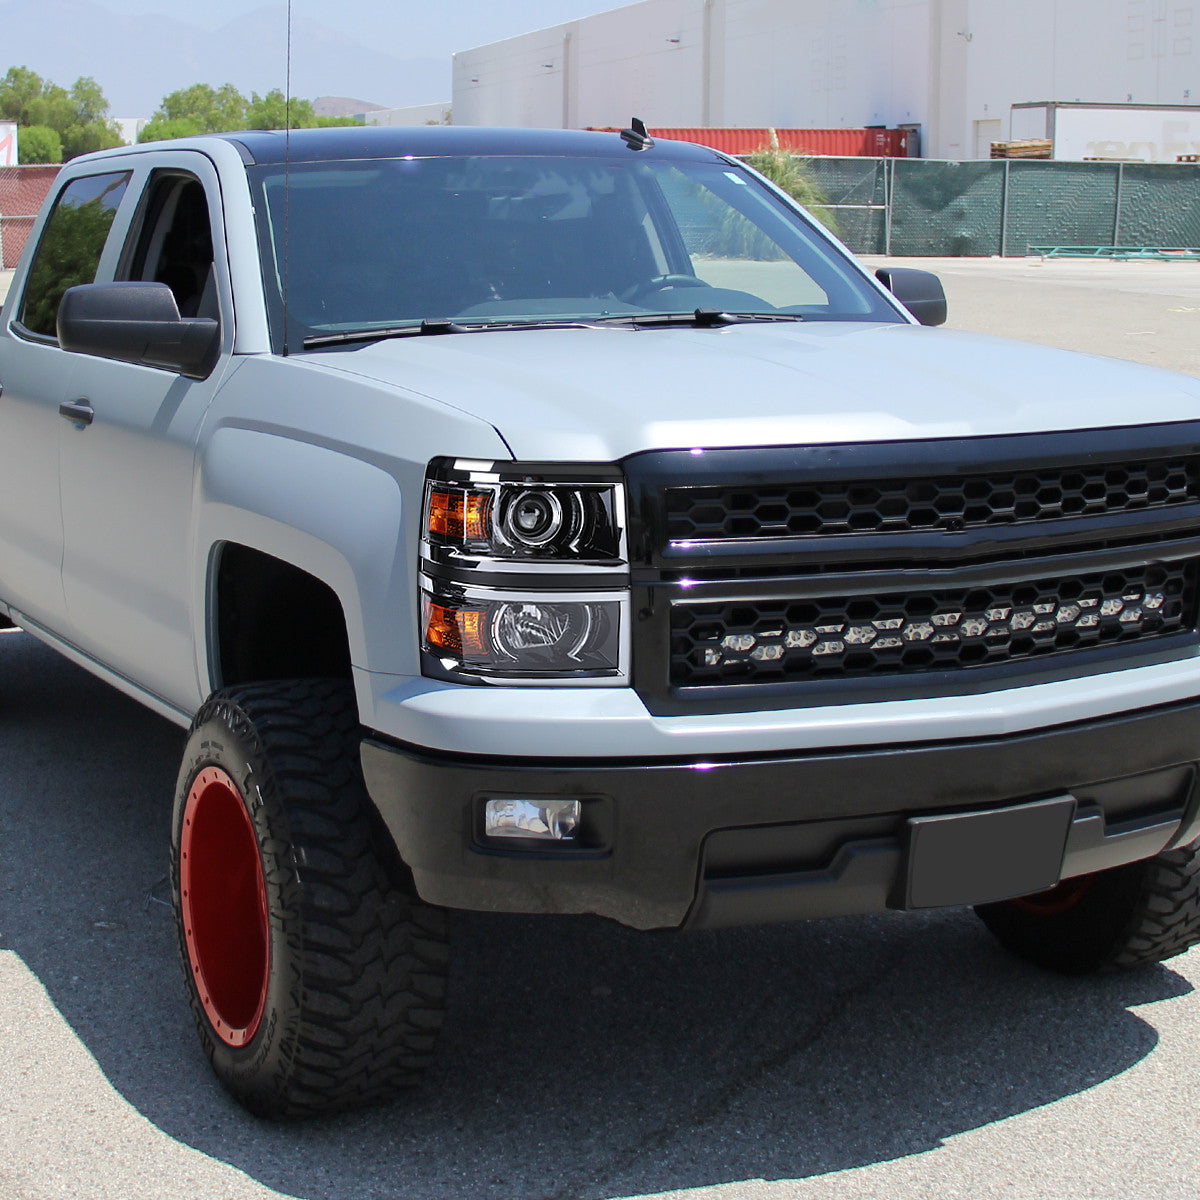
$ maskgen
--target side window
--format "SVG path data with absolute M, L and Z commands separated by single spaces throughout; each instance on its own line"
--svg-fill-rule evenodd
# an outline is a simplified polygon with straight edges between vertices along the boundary
M 163 173 L 151 179 L 142 225 L 124 278 L 166 284 L 174 294 L 181 317 L 217 317 L 219 313 L 213 265 L 213 247 L 208 204 L 202 184 L 193 176 L 174 173 Z
M 759 192 L 739 184 L 739 176 L 726 172 L 712 175 L 712 183 L 722 185 L 724 194 L 674 169 L 661 172 L 658 179 L 664 196 L 675 215 L 695 275 L 712 286 L 751 294 L 779 307 L 827 307 L 831 300 L 825 289 L 770 233 L 769 212 L 761 211 L 752 220 L 735 201 L 753 206 Z M 786 226 L 778 225 L 780 234 L 790 232 Z
M 36 250 L 18 317 L 19 324 L 31 332 L 50 337 L 56 337 L 56 318 L 62 295 L 71 286 L 94 282 L 100 259 L 117 210 L 130 178 L 129 171 L 77 178 L 67 185 L 56 202 Z

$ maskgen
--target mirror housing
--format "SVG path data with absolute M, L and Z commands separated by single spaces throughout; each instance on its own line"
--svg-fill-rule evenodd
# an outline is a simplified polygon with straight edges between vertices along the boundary
M 924 326 L 937 326 L 943 324 L 947 318 L 947 303 L 943 287 L 938 276 L 930 272 L 911 268 L 887 267 L 876 270 L 876 276 L 892 294 Z
M 73 286 L 65 292 L 58 312 L 57 329 L 60 346 L 69 351 L 174 371 L 193 378 L 205 378 L 215 366 L 220 346 L 218 321 L 207 318 L 181 318 L 174 295 L 166 284 L 149 282 L 120 282 Z

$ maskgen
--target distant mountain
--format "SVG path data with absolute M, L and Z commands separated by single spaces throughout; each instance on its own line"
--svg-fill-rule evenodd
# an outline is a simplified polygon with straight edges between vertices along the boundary
M 212 31 L 178 18 L 149 14 L 136 17 L 115 13 L 98 0 L 0 0 L 0 77 L 11 66 L 25 66 L 67 88 L 82 74 L 96 77 L 111 105 L 114 117 L 148 116 L 168 93 L 201 81 L 216 86 L 229 81 L 247 95 L 285 87 L 287 51 L 286 4 L 275 4 L 253 10 Z M 433 58 L 396 56 L 316 21 L 298 19 L 292 29 L 292 94 L 298 97 L 365 95 L 386 108 L 448 100 L 451 90 L 451 63 Z
M 373 104 L 369 102 L 346 97 L 319 96 L 312 101 L 314 110 L 318 117 L 343 117 L 354 116 L 380 110 L 382 106 Z

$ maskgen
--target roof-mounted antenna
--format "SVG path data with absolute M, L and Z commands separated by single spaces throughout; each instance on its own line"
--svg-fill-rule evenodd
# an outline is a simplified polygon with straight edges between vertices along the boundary
M 631 119 L 631 128 L 622 131 L 620 136 L 631 150 L 638 151 L 646 150 L 654 145 L 654 141 L 648 134 L 644 122 L 636 116 Z
M 286 13 L 287 27 L 285 79 L 285 149 L 284 172 L 284 252 L 282 290 L 283 324 L 283 339 L 282 352 L 284 357 L 289 356 L 288 335 L 289 316 L 288 311 L 290 256 L 290 165 L 291 97 L 292 37 L 292 0 L 288 0 Z

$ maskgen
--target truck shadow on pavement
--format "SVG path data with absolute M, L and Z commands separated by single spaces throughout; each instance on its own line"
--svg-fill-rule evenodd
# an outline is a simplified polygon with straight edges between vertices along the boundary
M 697 934 L 638 934 L 595 919 L 458 915 L 451 999 L 439 1060 L 419 1088 L 384 1108 L 286 1127 L 256 1121 L 231 1103 L 207 1071 L 184 1002 L 165 883 L 169 806 L 183 734 L 18 633 L 0 635 L 0 949 L 19 954 L 118 1094 L 167 1135 L 289 1196 L 352 1200 L 380 1197 L 512 1197 L 594 1200 L 745 1180 L 797 1178 L 914 1155 L 951 1136 L 1083 1091 L 1133 1066 L 1154 1049 L 1158 1036 L 1129 1007 L 1189 995 L 1188 981 L 1164 967 L 1095 980 L 1060 980 L 1005 957 L 969 912 L 956 911 Z M 69 1120 L 71 1091 L 64 1087 L 61 1102 Z

